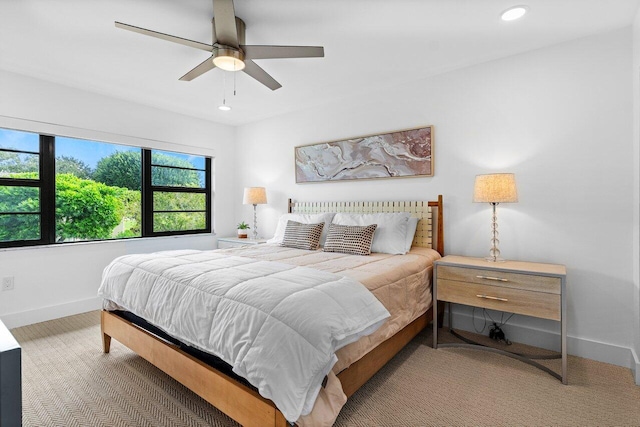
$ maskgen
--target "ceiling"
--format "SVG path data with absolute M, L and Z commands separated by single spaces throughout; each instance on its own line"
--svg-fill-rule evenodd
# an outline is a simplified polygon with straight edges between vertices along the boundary
M 207 58 L 208 52 L 118 29 L 113 24 L 117 21 L 211 44 L 212 0 L 0 0 L 0 69 L 25 75 L 221 123 L 239 125 L 294 111 L 333 103 L 381 88 L 413 81 L 458 68 L 630 25 L 638 8 L 639 0 L 301 0 L 235 0 L 235 14 L 246 22 L 246 44 L 325 46 L 325 58 L 255 60 L 258 64 L 283 85 L 282 89 L 271 91 L 245 74 L 213 70 L 190 82 L 178 81 L 181 76 Z M 519 21 L 502 22 L 498 16 L 504 9 L 523 3 L 529 5 L 530 12 Z M 223 98 L 223 87 L 226 87 L 226 103 L 234 109 L 226 113 L 217 109 Z

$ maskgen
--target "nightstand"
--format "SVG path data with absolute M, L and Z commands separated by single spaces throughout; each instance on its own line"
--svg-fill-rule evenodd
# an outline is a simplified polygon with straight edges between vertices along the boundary
M 561 375 L 525 356 L 477 344 L 440 344 L 439 347 L 469 347 L 486 350 L 506 355 L 528 363 L 541 369 L 561 380 L 563 384 L 567 384 L 566 323 L 566 269 L 564 265 L 509 261 L 494 263 L 482 259 L 458 256 L 447 256 L 435 262 L 433 288 L 433 305 L 437 306 L 438 301 L 448 302 L 553 320 L 560 322 L 561 328 L 561 349 L 562 371 Z M 438 348 L 437 327 L 437 311 L 434 309 L 433 334 L 433 347 Z M 449 327 L 453 331 L 451 323 Z
M 247 238 L 227 237 L 217 238 L 217 245 L 218 249 L 238 247 L 249 245 L 253 245 L 262 244 L 266 243 L 267 239 L 253 239 Z

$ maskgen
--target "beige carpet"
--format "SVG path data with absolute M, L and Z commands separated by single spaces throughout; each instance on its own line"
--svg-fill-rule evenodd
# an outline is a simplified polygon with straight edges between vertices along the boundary
M 465 349 L 431 349 L 430 331 L 424 331 L 347 402 L 335 424 L 341 426 L 405 426 L 452 425 L 477 426 L 554 425 L 571 426 L 640 425 L 640 387 L 634 386 L 631 372 L 627 369 L 575 357 L 569 357 L 569 385 L 565 386 L 548 374 L 521 362 L 491 353 Z M 234 422 L 195 395 L 114 340 L 109 355 L 102 354 L 98 311 L 18 328 L 12 331 L 23 347 L 23 420 L 25 426 L 235 426 Z M 560 361 L 551 361 L 549 366 L 558 367 Z

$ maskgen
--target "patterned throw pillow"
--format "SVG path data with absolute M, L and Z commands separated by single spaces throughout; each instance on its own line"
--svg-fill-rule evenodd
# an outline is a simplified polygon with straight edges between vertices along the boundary
M 285 230 L 283 240 L 280 246 L 308 250 L 314 250 L 318 249 L 321 234 L 324 227 L 324 222 L 313 224 L 304 224 L 296 221 L 288 220 Z
M 378 224 L 373 224 L 365 226 L 353 226 L 330 224 L 324 248 L 324 252 L 336 252 L 359 255 L 370 255 L 373 237 Z

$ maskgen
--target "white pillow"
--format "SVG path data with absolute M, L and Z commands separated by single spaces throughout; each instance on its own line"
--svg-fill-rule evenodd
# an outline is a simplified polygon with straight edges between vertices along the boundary
M 407 230 L 406 234 L 405 247 L 407 253 L 411 248 L 417 227 L 417 226 L 419 219 L 415 217 L 410 217 L 408 220 Z
M 387 213 L 365 214 L 343 213 L 336 213 L 332 222 L 339 225 L 354 225 L 361 226 L 373 224 L 377 224 L 377 226 L 371 248 L 371 252 L 387 253 L 392 254 L 403 254 L 407 253 L 406 246 L 408 220 L 411 214 L 404 212 L 400 213 Z
M 324 221 L 324 227 L 320 239 L 320 245 L 324 246 L 329 225 L 334 217 L 335 213 L 322 213 L 320 214 L 284 214 L 280 216 L 275 233 L 273 238 L 268 240 L 267 243 L 272 243 L 281 244 L 283 240 L 287 224 L 289 220 L 305 224 L 316 224 Z

